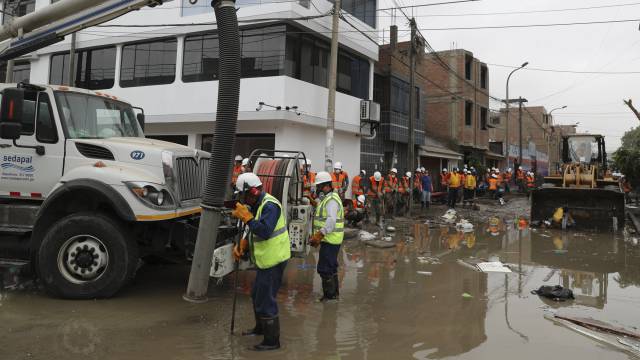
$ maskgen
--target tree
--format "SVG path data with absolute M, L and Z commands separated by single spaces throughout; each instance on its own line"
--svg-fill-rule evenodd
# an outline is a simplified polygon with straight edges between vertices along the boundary
M 613 155 L 613 159 L 617 168 L 624 174 L 634 188 L 637 188 L 640 183 L 640 127 L 637 127 L 626 132 L 622 138 L 622 145 Z
M 632 103 L 632 99 L 628 99 L 630 100 L 623 100 L 623 101 L 632 111 L 635 114 L 639 121 L 640 121 L 640 112 L 636 109 Z

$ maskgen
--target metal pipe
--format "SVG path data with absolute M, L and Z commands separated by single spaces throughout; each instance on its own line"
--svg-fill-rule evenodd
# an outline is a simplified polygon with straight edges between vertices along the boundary
M 221 221 L 225 195 L 229 186 L 229 180 L 237 125 L 240 85 L 240 45 L 238 23 L 234 0 L 214 0 L 212 4 L 217 22 L 220 47 L 219 82 L 216 118 L 213 147 L 209 165 L 208 175 L 202 198 L 202 204 L 203 210 L 199 226 L 187 291 L 183 298 L 191 302 L 206 302 L 211 264 L 217 238 L 218 228 Z
M 70 58 L 69 56 L 68 73 L 68 86 L 75 86 L 75 63 L 76 41 L 76 34 L 75 32 L 71 34 L 70 53 L 69 51 Z
M 325 161 L 325 170 L 330 173 L 333 169 L 334 153 L 335 110 L 336 87 L 337 79 L 338 45 L 339 18 L 341 7 L 341 0 L 335 0 L 334 5 L 332 21 L 332 33 L 330 55 L 330 61 L 328 87 L 327 127 L 326 128 Z
M 44 7 L 44 8 L 21 17 L 14 17 L 0 29 L 0 42 L 18 36 L 21 28 L 26 33 L 34 30 L 89 8 L 101 5 L 110 0 L 63 0 Z

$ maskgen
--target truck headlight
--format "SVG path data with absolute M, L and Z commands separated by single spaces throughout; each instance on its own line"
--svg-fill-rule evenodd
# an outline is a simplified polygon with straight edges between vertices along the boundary
M 153 208 L 158 208 L 164 210 L 173 209 L 175 203 L 171 195 L 170 191 L 163 186 L 158 184 L 146 182 L 125 182 L 126 186 L 130 189 L 130 191 L 136 195 L 138 199 L 142 201 L 144 204 Z

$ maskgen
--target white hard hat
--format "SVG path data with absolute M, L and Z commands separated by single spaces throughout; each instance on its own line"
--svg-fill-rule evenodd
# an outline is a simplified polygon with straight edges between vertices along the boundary
M 468 170 L 466 168 L 462 171 L 466 174 L 468 173 Z
M 380 181 L 382 177 L 381 173 L 378 171 L 377 170 L 374 174 L 374 178 L 376 181 Z
M 522 166 L 519 166 L 519 170 L 522 170 L 523 169 Z
M 416 172 L 421 172 L 422 171 L 420 167 L 419 166 L 416 170 Z
M 443 167 L 442 172 L 447 172 L 448 171 L 445 167 L 444 169 Z
M 492 174 L 491 176 L 492 178 L 496 178 L 497 180 L 497 175 L 496 174 Z
M 238 176 L 235 186 L 238 191 L 242 192 L 249 188 L 258 187 L 262 185 L 261 181 L 257 175 L 253 173 L 243 173 Z
M 235 161 L 242 161 L 243 159 L 244 158 L 240 155 L 236 155 L 235 157 Z
M 244 158 L 242 161 L 242 166 L 245 166 L 249 164 L 249 158 Z
M 364 204 L 365 202 L 365 197 L 364 195 L 360 195 L 358 196 L 357 197 L 357 201 Z
M 423 167 L 421 167 L 420 170 L 421 172 L 425 172 L 427 170 Z
M 342 170 L 342 164 L 341 162 L 337 162 L 335 163 L 333 168 L 335 169 L 339 169 Z
M 396 174 L 398 173 L 398 170 L 396 168 L 392 168 L 391 171 L 392 172 Z
M 323 183 L 332 182 L 332 178 L 330 174 L 327 172 L 323 171 L 316 174 L 315 181 L 314 185 L 318 185 Z
M 508 168 L 507 171 L 510 172 L 512 171 L 512 168 Z
M 366 170 L 362 169 L 361 171 L 365 176 L 366 174 Z
M 408 177 L 412 177 L 410 176 L 412 175 L 411 172 L 406 172 L 406 174 L 404 174 Z

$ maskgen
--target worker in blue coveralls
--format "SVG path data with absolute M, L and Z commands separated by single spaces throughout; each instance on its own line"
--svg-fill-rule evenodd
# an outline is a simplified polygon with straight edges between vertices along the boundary
M 249 250 L 252 262 L 257 266 L 257 272 L 252 292 L 252 299 L 256 324 L 254 328 L 244 332 L 243 335 L 264 335 L 263 341 L 251 349 L 259 351 L 280 349 L 280 328 L 276 298 L 279 289 L 281 285 L 284 271 L 288 260 L 291 256 L 289 236 L 281 204 L 277 199 L 263 190 L 261 180 L 253 173 L 244 173 L 238 176 L 235 186 L 239 194 L 239 201 L 231 215 L 239 219 L 249 227 L 250 233 L 248 240 L 243 238 L 234 248 L 234 256 L 237 261 Z
M 320 246 L 317 271 L 322 280 L 323 295 L 319 301 L 336 300 L 339 295 L 338 262 L 338 253 L 343 240 L 344 232 L 344 210 L 341 198 L 338 193 L 333 190 L 331 180 L 331 175 L 326 172 L 320 172 L 316 174 L 315 181 L 316 189 L 320 201 L 316 209 L 313 225 L 313 234 L 309 243 L 315 247 Z

